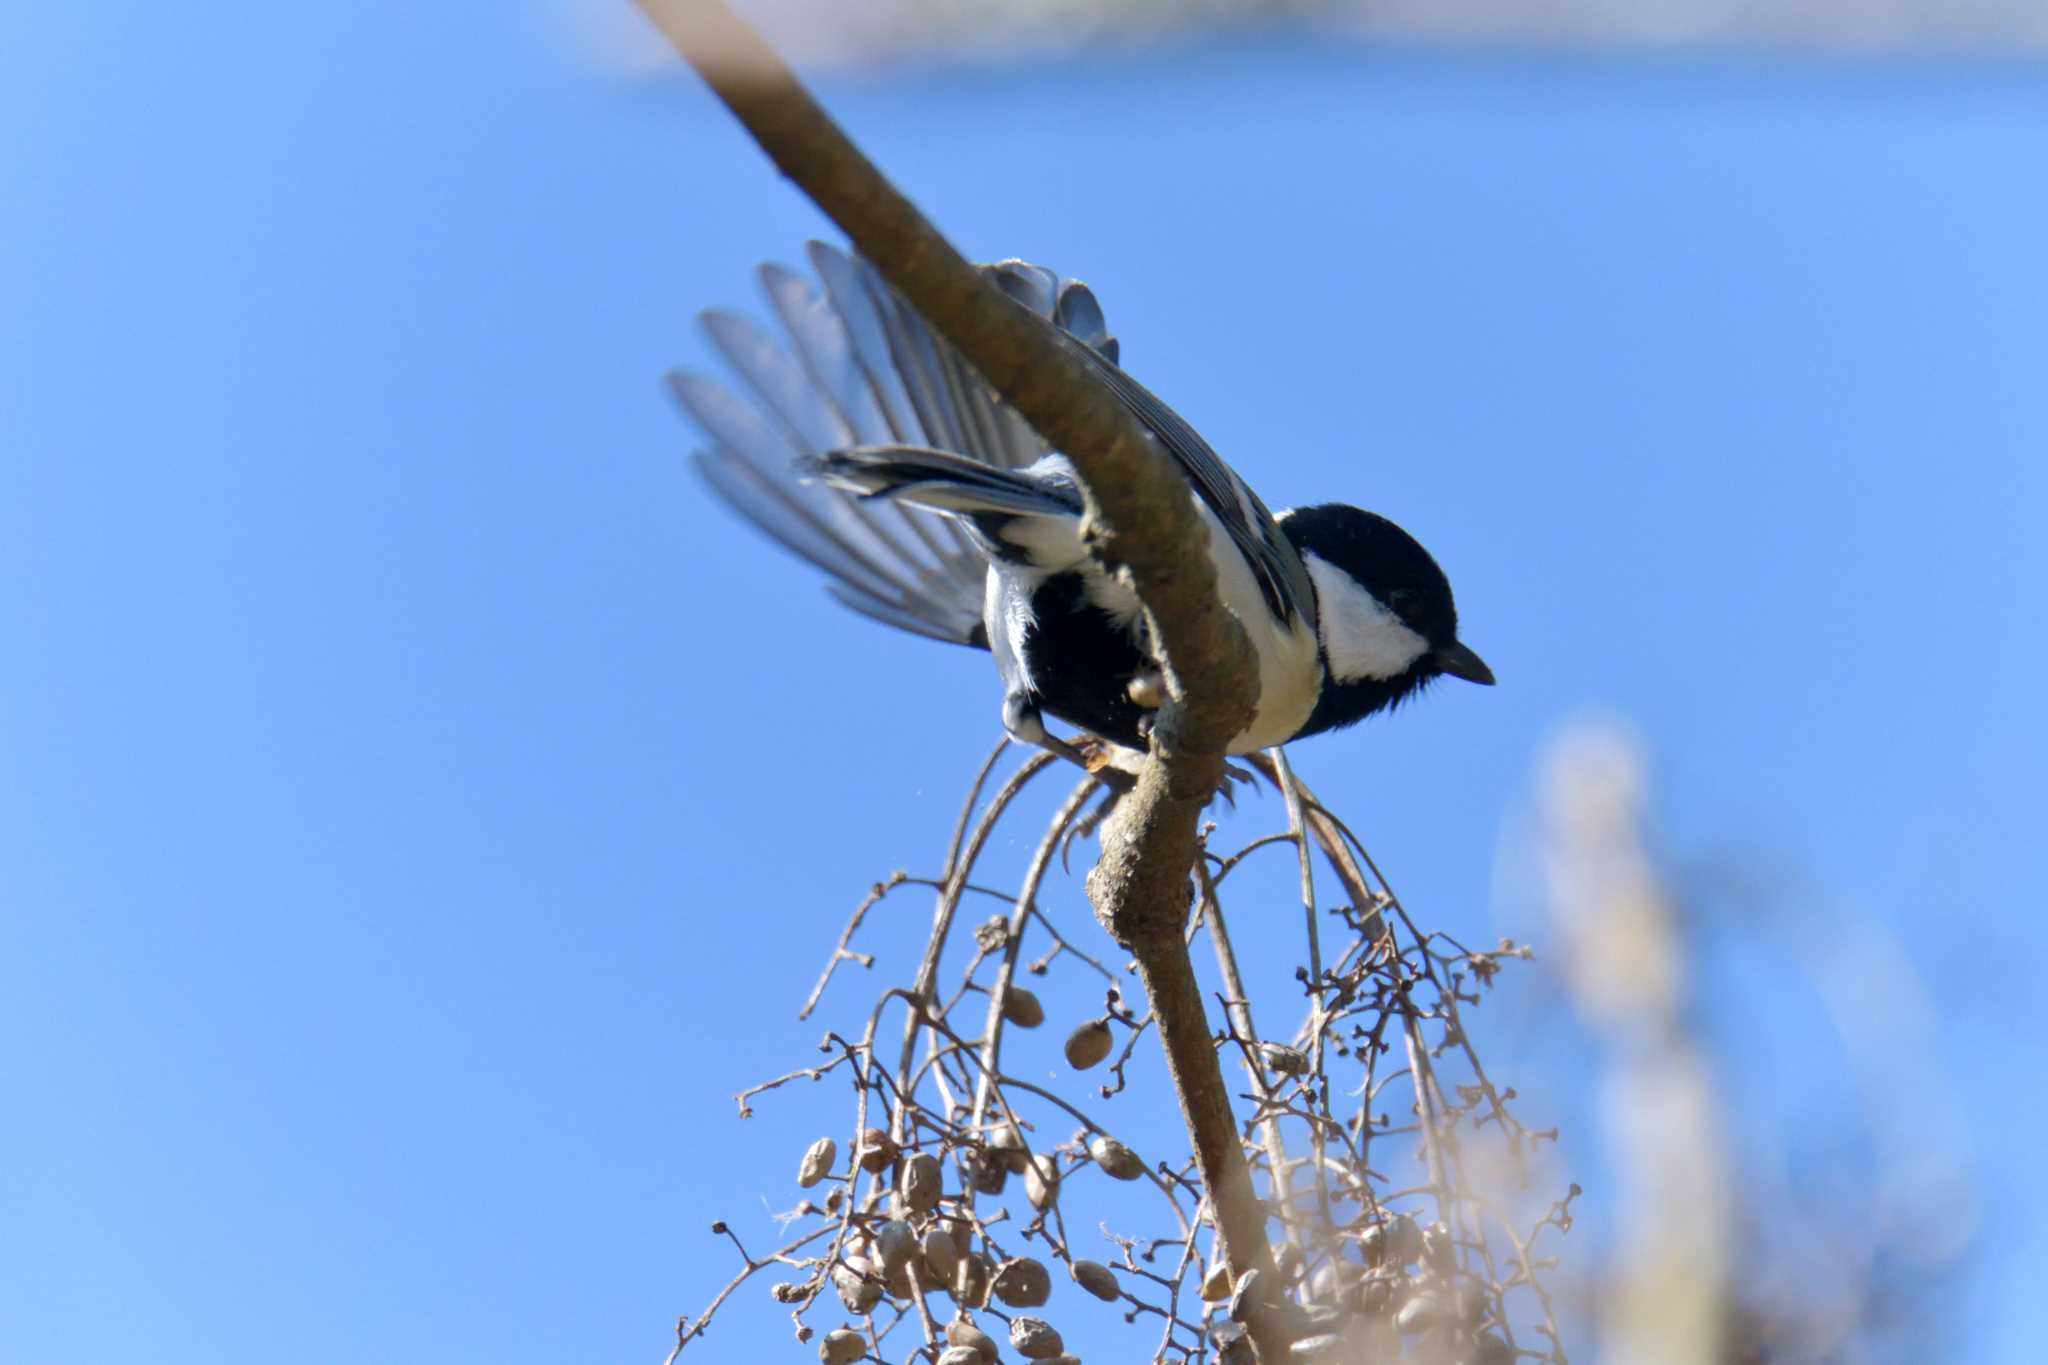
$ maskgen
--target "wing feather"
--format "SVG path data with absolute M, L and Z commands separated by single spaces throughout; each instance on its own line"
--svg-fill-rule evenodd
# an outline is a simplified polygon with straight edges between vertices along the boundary
M 703 317 L 707 335 L 745 387 L 742 394 L 691 372 L 671 376 L 671 388 L 709 441 L 694 465 L 715 494 L 765 534 L 828 574 L 831 594 L 854 610 L 914 634 L 986 647 L 981 617 L 987 559 L 953 520 L 901 498 L 864 499 L 804 477 L 825 455 L 864 448 L 927 448 L 1000 470 L 1022 470 L 1050 452 L 1044 440 L 864 262 L 816 241 L 807 252 L 818 282 L 772 263 L 759 276 L 783 335 L 779 338 L 738 314 L 714 310 Z M 1118 367 L 1119 347 L 1091 290 L 1024 261 L 983 267 L 1005 293 L 1073 335 L 1119 399 L 1148 427 L 1245 556 L 1276 619 L 1313 618 L 1315 598 L 1304 567 L 1263 504 L 1183 419 Z

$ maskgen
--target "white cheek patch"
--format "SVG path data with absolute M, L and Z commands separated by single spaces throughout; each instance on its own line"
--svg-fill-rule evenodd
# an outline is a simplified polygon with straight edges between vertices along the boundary
M 1303 557 L 1318 598 L 1320 631 L 1329 670 L 1335 681 L 1384 680 L 1401 675 L 1429 650 L 1428 643 L 1351 577 L 1310 552 Z

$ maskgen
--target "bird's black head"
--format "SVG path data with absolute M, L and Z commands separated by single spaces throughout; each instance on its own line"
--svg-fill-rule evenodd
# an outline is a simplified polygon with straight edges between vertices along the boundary
M 1491 686 L 1495 678 L 1479 656 L 1458 641 L 1456 608 L 1448 580 L 1429 553 L 1397 525 L 1370 512 L 1338 503 L 1280 513 L 1280 526 L 1306 564 L 1316 592 L 1325 681 L 1315 710 L 1296 738 L 1348 725 L 1374 712 L 1396 705 L 1441 674 Z

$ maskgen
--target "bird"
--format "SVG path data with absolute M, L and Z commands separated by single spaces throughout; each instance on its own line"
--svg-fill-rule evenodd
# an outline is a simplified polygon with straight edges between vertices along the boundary
M 1002 686 L 1001 721 L 1011 738 L 1085 763 L 1076 743 L 1051 733 L 1048 716 L 1124 750 L 1144 750 L 1166 688 L 1137 591 L 1092 554 L 1083 535 L 1084 496 L 1078 475 L 861 256 L 815 241 L 806 252 L 817 279 L 769 262 L 759 278 L 784 334 L 779 339 L 740 313 L 714 308 L 701 315 L 708 338 L 743 388 L 689 369 L 670 373 L 669 388 L 705 438 L 692 461 L 708 488 L 747 522 L 826 574 L 829 594 L 854 611 L 912 634 L 990 651 Z M 997 288 L 1071 336 L 1097 376 L 1150 433 L 1185 482 L 1204 524 L 1220 597 L 1247 633 L 1261 683 L 1254 717 L 1226 746 L 1236 756 L 1342 728 L 1402 704 L 1442 676 L 1492 686 L 1493 671 L 1461 638 L 1450 582 L 1427 550 L 1391 520 L 1353 506 L 1330 502 L 1273 513 L 1187 422 L 1122 369 L 1119 346 L 1090 287 L 1035 264 L 1014 260 L 978 267 Z

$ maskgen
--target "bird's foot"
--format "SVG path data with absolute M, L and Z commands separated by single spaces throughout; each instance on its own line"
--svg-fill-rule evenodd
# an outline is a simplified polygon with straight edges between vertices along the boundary
M 1218 784 L 1217 793 L 1235 812 L 1236 808 L 1235 793 L 1240 784 L 1249 790 L 1255 788 L 1255 774 L 1247 769 L 1226 760 L 1221 778 Z
M 1046 730 L 1038 706 L 1026 694 L 1013 694 L 1005 699 L 1003 721 L 1006 730 L 1018 742 L 1040 748 L 1076 765 L 1092 775 L 1115 795 L 1129 790 L 1135 781 L 1130 774 L 1115 764 L 1116 747 L 1093 736 L 1081 735 L 1073 741 L 1062 740 Z
M 1133 676 L 1127 684 L 1127 694 L 1132 703 L 1149 712 L 1161 708 L 1167 699 L 1164 675 L 1158 669 L 1146 669 Z

